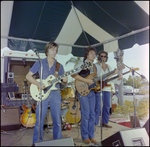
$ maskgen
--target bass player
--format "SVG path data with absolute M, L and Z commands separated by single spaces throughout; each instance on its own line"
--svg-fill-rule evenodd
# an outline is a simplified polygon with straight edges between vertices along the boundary
M 111 88 L 114 86 L 110 87 L 112 86 L 105 86 L 102 91 L 103 108 L 102 109 L 102 125 L 103 127 L 112 128 L 112 126 L 108 125 L 109 117 L 110 104 L 111 96 Z M 111 70 L 112 72 L 110 65 L 106 64 L 106 63 L 108 59 L 108 53 L 104 51 L 102 51 L 98 53 L 98 58 L 97 56 L 98 61 L 99 62 L 95 63 L 97 71 L 97 76 L 99 76 L 102 71 L 102 75 L 109 73 Z M 101 94 L 100 92 L 96 92 L 95 97 L 95 126 L 99 124 L 99 119 L 101 108 Z M 122 76 L 123 78 L 122 74 L 119 74 L 119 78 L 116 80 L 111 81 L 113 82 L 112 84 L 113 86 L 114 82 L 117 84 L 121 82 Z M 118 70 L 115 70 L 115 74 L 118 73 Z
M 47 113 L 48 108 L 48 104 L 50 104 L 51 114 L 53 121 L 53 139 L 58 139 L 62 138 L 62 134 L 61 129 L 62 131 L 61 124 L 61 98 L 59 90 L 59 84 L 57 82 L 56 87 L 58 90 L 52 90 L 49 95 L 46 99 L 38 103 L 38 104 L 36 107 L 36 121 L 34 129 L 33 140 L 33 145 L 34 147 L 34 143 L 38 142 L 39 122 L 39 107 L 40 107 L 39 103 L 41 103 L 41 117 L 40 122 L 41 120 L 40 127 L 40 141 L 42 141 L 43 137 L 43 128 L 45 116 Z M 42 79 L 46 79 L 49 75 L 55 75 L 56 73 L 56 69 L 58 69 L 57 76 L 60 76 L 64 74 L 64 69 L 62 65 L 56 61 L 55 57 L 58 51 L 58 47 L 59 47 L 56 43 L 52 42 L 50 42 L 46 44 L 45 49 L 45 54 L 47 57 L 41 60 L 43 67 L 43 74 Z M 40 77 L 41 74 L 40 73 L 41 66 L 39 61 L 37 61 L 31 68 L 26 76 L 26 78 L 30 83 L 35 84 L 40 90 L 40 82 L 36 81 L 32 76 L 34 76 L 32 75 L 38 72 Z M 61 81 L 62 81 L 63 84 L 67 84 L 68 79 L 67 75 L 66 77 L 63 77 Z M 45 86 L 42 82 L 42 88 L 43 90 Z

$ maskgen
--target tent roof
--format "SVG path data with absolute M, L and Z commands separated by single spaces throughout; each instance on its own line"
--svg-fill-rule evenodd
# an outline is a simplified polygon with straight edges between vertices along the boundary
M 75 56 L 83 56 L 85 48 L 90 45 L 95 47 L 99 51 L 104 50 L 108 52 L 116 51 L 119 47 L 122 50 L 132 47 L 136 43 L 140 45 L 144 44 L 149 43 L 149 16 L 138 4 L 133 1 L 14 1 L 12 4 L 12 11 L 10 15 L 10 25 L 7 33 L 3 33 L 8 40 L 7 45 L 10 49 L 14 50 L 25 51 L 36 48 L 39 52 L 44 53 L 46 42 L 53 41 L 59 44 L 59 49 L 58 53 L 63 55 L 71 53 Z M 126 35 L 128 36 L 121 38 L 118 37 Z

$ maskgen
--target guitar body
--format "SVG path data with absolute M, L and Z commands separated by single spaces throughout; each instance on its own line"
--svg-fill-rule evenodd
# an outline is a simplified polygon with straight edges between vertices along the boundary
M 95 89 L 98 85 L 97 86 L 98 83 L 90 85 L 84 82 L 77 80 L 76 79 L 75 84 L 76 88 L 79 94 L 83 96 L 84 96 L 88 95 L 91 90 Z M 96 75 L 97 74 L 93 73 L 91 74 L 84 78 L 87 79 L 93 79 Z
M 71 103 L 70 101 L 69 109 L 65 116 L 65 122 L 68 122 L 72 124 L 77 123 L 81 120 L 81 116 L 79 108 L 80 108 L 80 106 L 79 102 L 75 102 L 77 103 L 75 105 L 73 101 Z
M 51 75 L 46 78 L 48 79 L 42 80 L 42 83 L 44 83 L 45 87 L 49 87 L 44 89 L 46 90 L 43 89 L 42 92 L 42 99 L 41 100 L 45 100 L 49 95 L 52 90 L 56 90 L 59 89 L 55 87 L 55 86 L 57 82 L 51 85 L 51 81 L 55 79 L 55 76 L 53 75 Z M 40 89 L 34 84 L 31 84 L 30 89 L 30 93 L 33 99 L 37 101 L 40 101 Z M 40 82 L 40 79 L 35 80 L 39 82 Z
M 31 83 L 30 89 L 30 93 L 33 99 L 37 101 L 44 100 L 47 98 L 52 90 L 56 90 L 59 89 L 55 87 L 56 83 L 57 83 L 64 77 L 72 74 L 80 70 L 86 69 L 92 67 L 92 66 L 91 62 L 86 62 L 79 67 L 70 71 L 69 71 L 62 75 L 58 77 L 57 78 L 53 75 L 48 76 L 47 79 L 43 80 L 42 79 L 42 83 L 46 86 L 45 87 L 42 91 L 41 95 L 40 94 L 40 90 L 36 85 L 32 84 Z M 37 79 L 38 82 L 40 82 L 40 79 Z M 42 95 L 42 99 L 40 96 Z
M 98 87 L 95 88 L 95 92 L 101 92 L 102 89 L 104 89 L 104 87 L 110 87 L 112 85 L 107 83 L 107 82 L 102 81 L 102 88 L 100 87 L 101 83 L 99 81 L 98 83 Z
M 23 126 L 26 127 L 34 127 L 35 125 L 36 120 L 36 116 L 34 112 L 33 114 L 31 111 L 31 108 L 28 109 L 23 103 L 22 109 L 23 107 L 24 112 L 21 116 L 20 120 Z M 34 110 L 34 107 L 33 108 Z

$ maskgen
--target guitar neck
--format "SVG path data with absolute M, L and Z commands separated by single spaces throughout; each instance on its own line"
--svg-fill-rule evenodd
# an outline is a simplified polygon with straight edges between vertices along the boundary
M 106 74 L 105 73 L 102 77 L 102 81 L 103 80 L 109 76 L 110 75 L 114 73 L 116 71 L 114 70 L 110 72 Z M 94 78 L 93 81 L 96 82 L 101 80 L 101 76 Z
M 68 76 L 78 71 L 80 69 L 76 69 L 69 71 L 62 75 L 58 77 L 51 81 L 51 84 L 53 84 L 61 80 L 63 77 Z
M 74 73 L 75 73 L 80 70 L 85 69 L 91 66 L 91 65 L 90 61 L 89 63 L 85 63 L 83 64 L 79 67 L 75 69 L 71 70 L 60 76 L 51 81 L 51 84 L 53 84 L 61 80 L 63 77 L 68 76 Z
M 102 79 L 104 79 L 108 77 L 110 75 L 116 72 L 114 71 L 116 70 L 114 70 L 110 72 L 105 74 L 105 75 L 102 76 Z
M 106 80 L 106 82 L 108 82 L 115 79 L 119 77 L 120 76 L 116 76 L 114 77 L 113 77 L 109 79 Z M 128 72 L 122 73 L 122 75 L 124 75 L 130 72 L 129 70 Z

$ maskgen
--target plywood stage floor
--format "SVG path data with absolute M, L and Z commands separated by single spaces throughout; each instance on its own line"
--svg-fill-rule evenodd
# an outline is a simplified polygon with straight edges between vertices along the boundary
M 74 146 L 101 146 L 101 141 L 111 136 L 119 131 L 130 129 L 132 129 L 131 128 L 108 121 L 110 122 L 108 124 L 112 126 L 112 128 L 101 127 L 103 128 L 101 129 L 100 125 L 96 126 L 95 137 L 95 138 L 97 141 L 97 143 L 95 144 L 91 143 L 89 144 L 85 144 L 82 140 L 80 130 L 80 124 L 81 123 L 72 125 L 72 126 L 71 130 L 68 130 L 62 131 L 62 136 L 63 138 L 67 138 L 71 137 L 73 138 Z M 32 142 L 33 136 L 34 128 L 26 128 L 22 126 L 21 127 L 19 130 L 15 130 L 11 131 L 1 132 L 1 146 L 32 146 Z M 46 125 L 44 128 L 44 130 L 43 141 L 47 141 L 52 140 L 53 136 L 53 131 L 52 126 Z M 118 118 L 118 116 L 112 114 L 111 116 L 110 114 L 110 118 Z M 66 141 L 66 145 L 67 147 L 67 143 Z

